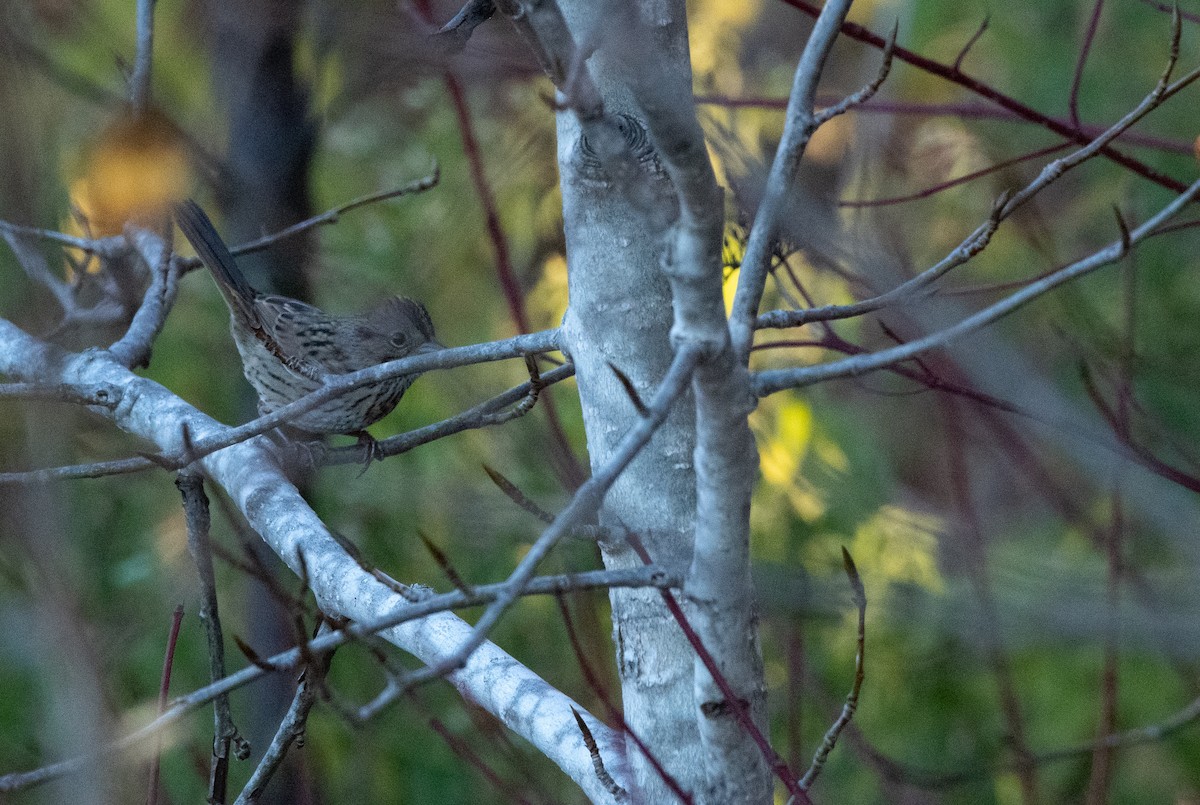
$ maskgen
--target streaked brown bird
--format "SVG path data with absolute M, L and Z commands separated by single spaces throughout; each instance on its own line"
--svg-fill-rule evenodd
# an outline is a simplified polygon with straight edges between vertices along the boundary
M 190 199 L 175 207 L 177 223 L 213 276 L 231 312 L 231 331 L 242 360 L 244 375 L 258 393 L 260 414 L 269 413 L 321 387 L 325 376 L 344 374 L 392 360 L 440 349 L 428 311 L 420 302 L 395 296 L 364 316 L 335 316 L 292 298 L 262 294 L 249 284 L 205 212 Z M 304 433 L 357 435 L 365 444 L 374 442 L 364 430 L 393 410 L 418 375 L 411 374 L 356 388 L 296 417 L 287 425 Z

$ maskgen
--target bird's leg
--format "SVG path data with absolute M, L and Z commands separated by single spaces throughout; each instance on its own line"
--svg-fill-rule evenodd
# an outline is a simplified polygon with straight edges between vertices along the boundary
M 363 468 L 360 473 L 360 477 L 369 467 L 373 461 L 381 461 L 385 456 L 379 442 L 367 431 L 364 429 L 347 434 L 356 437 L 357 441 L 356 446 L 364 450 Z
M 283 425 L 264 434 L 275 448 L 278 459 L 289 478 L 295 483 L 305 482 L 324 463 L 329 448 L 319 436 L 294 429 Z

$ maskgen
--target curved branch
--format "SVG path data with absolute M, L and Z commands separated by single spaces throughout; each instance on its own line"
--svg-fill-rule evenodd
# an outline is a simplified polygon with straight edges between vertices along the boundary
M 225 449 L 200 460 L 206 474 L 226 490 L 252 527 L 297 574 L 304 566 L 318 603 L 327 614 L 363 623 L 391 617 L 395 625 L 380 624 L 380 636 L 435 667 L 439 667 L 469 639 L 476 640 L 469 624 L 448 612 L 412 620 L 413 613 L 424 611 L 367 572 L 340 546 L 260 442 L 252 441 Z M 19 380 L 52 381 L 88 389 L 107 382 L 121 389 L 121 403 L 107 414 L 120 428 L 154 442 L 167 454 L 185 455 L 189 434 L 200 440 L 222 431 L 220 425 L 153 381 L 134 375 L 102 351 L 74 355 L 34 339 L 7 321 L 0 320 L 0 372 Z M 594 801 L 611 802 L 611 795 L 596 781 L 591 755 L 579 733 L 572 710 L 581 707 L 492 643 L 482 643 L 446 677 L 465 698 L 483 707 L 557 763 Z M 620 781 L 626 778 L 622 737 L 591 716 L 586 716 L 591 733 L 604 752 L 608 771 Z M 337 640 L 358 636 L 353 626 Z M 501 598 L 515 598 L 510 585 Z M 299 662 L 301 654 L 296 649 L 289 662 Z

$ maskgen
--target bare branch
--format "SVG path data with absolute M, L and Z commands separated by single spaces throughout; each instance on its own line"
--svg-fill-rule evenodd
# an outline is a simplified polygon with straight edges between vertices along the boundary
M 538 377 L 537 382 L 531 381 L 514 388 L 446 420 L 378 441 L 376 445 L 379 455 L 387 457 L 398 455 L 446 436 L 469 430 L 499 425 L 520 417 L 531 411 L 542 389 L 571 377 L 575 372 L 573 364 L 568 363 Z M 330 450 L 321 460 L 325 464 L 362 463 L 362 448 L 354 446 Z M 514 406 L 506 411 L 502 409 L 510 405 Z
M 841 733 L 849 723 L 857 709 L 859 696 L 865 676 L 865 619 L 867 600 L 863 583 L 852 558 L 848 551 L 842 547 L 843 564 L 853 590 L 853 599 L 857 609 L 857 651 L 855 661 L 855 675 L 851 690 L 839 716 L 826 733 L 817 751 L 809 768 L 798 784 L 804 790 L 809 790 L 822 769 L 830 753 L 834 748 Z
M 841 101 L 822 110 L 814 116 L 814 130 L 829 120 L 863 104 L 869 101 L 876 93 L 888 76 L 892 65 L 899 23 L 897 19 L 888 37 L 883 50 L 881 65 L 874 79 L 854 93 L 848 96 Z
M 979 26 L 973 34 L 967 41 L 959 52 L 953 64 L 953 71 L 957 73 L 961 71 L 962 64 L 969 52 L 980 39 L 988 29 L 990 22 L 990 15 L 985 15 Z
M 944 103 L 919 101 L 885 100 L 875 98 L 857 107 L 854 112 L 889 116 L 952 117 L 958 120 L 992 120 L 1037 125 L 1037 121 L 1030 121 L 1006 109 L 980 103 Z M 729 96 L 704 94 L 695 96 L 696 104 L 718 106 L 731 109 L 748 108 L 783 110 L 787 105 L 787 97 Z M 1171 153 L 1189 155 L 1193 153 L 1193 141 L 1132 131 L 1121 135 L 1121 143 Z M 1106 126 L 1083 123 L 1080 130 L 1083 136 L 1068 139 L 1074 145 L 1084 144 L 1105 130 Z M 841 98 L 818 94 L 818 104 L 826 106 L 836 104 Z M 1067 118 L 1047 117 L 1058 126 L 1072 130 Z M 880 36 L 880 48 L 885 40 Z
M 514 484 L 498 471 L 492 468 L 485 463 L 482 468 L 496 486 L 511 500 L 521 508 L 543 522 L 549 524 L 553 522 L 553 516 L 538 506 L 531 500 Z
M 302 550 L 313 572 L 311 582 L 318 604 L 329 616 L 368 622 L 385 615 L 406 616 L 411 603 L 366 573 L 339 545 L 267 451 L 258 442 L 236 445 L 200 460 L 206 474 L 230 493 L 251 526 L 292 569 L 301 572 L 296 556 Z M 36 377 L 44 381 L 86 385 L 108 382 L 122 386 L 126 401 L 110 415 L 123 430 L 154 441 L 160 450 L 179 455 L 189 449 L 180 429 L 185 422 L 197 441 L 211 435 L 220 426 L 157 384 L 133 374 L 99 350 L 73 355 L 34 339 L 0 318 L 0 371 L 20 381 Z M 571 700 L 493 644 L 485 643 L 448 679 L 467 697 L 489 711 L 555 762 L 592 797 L 604 801 L 611 799 L 595 779 L 589 755 L 578 737 L 565 736 L 562 727 L 574 722 L 569 710 Z M 453 653 L 471 633 L 470 625 L 454 615 L 441 613 L 388 628 L 380 636 L 434 666 Z M 616 780 L 624 780 L 627 772 L 622 746 L 614 732 L 599 722 L 588 721 L 594 736 L 605 750 L 606 765 Z M 535 709 L 513 706 L 515 697 L 538 703 Z
M 124 335 L 108 349 L 118 363 L 131 368 L 148 367 L 153 343 L 162 329 L 176 297 L 180 272 L 180 262 L 171 258 L 170 243 L 145 230 L 136 230 L 131 235 L 131 239 L 150 271 L 151 282 L 145 293 L 143 300 Z
M 1022 154 L 932 185 L 924 189 L 903 195 L 869 199 L 844 199 L 837 202 L 837 207 L 855 209 L 888 206 L 930 197 L 938 193 L 954 188 L 983 177 L 995 174 L 1017 164 L 1050 155 L 1068 148 L 1071 144 L 1066 142 L 1062 142 Z
M 130 102 L 135 114 L 143 114 L 147 109 L 151 97 L 152 58 L 154 31 L 154 10 L 157 0 L 137 0 L 137 47 L 133 72 L 130 81 Z
M 186 470 L 177 475 L 176 485 L 181 492 L 187 526 L 188 547 L 196 566 L 201 585 L 202 603 L 200 613 L 207 637 L 211 680 L 215 682 L 225 677 L 224 647 L 217 600 L 216 583 L 209 544 L 210 517 L 207 497 L 203 488 L 203 476 L 196 471 Z M 227 695 L 214 698 L 214 732 L 209 784 L 209 801 L 224 802 L 229 768 L 229 753 L 232 743 L 239 743 L 237 755 L 248 755 L 249 747 L 239 735 L 232 719 Z
M 424 192 L 436 186 L 440 178 L 440 167 L 435 163 L 430 174 L 400 187 L 361 196 L 264 237 L 230 248 L 231 253 L 238 256 L 263 250 L 278 242 L 302 233 L 318 226 L 338 223 L 341 215 L 360 207 L 403 196 Z M 201 264 L 198 258 L 187 258 L 186 264 L 189 269 L 199 268 Z
M 122 395 L 121 389 L 110 384 L 101 384 L 92 388 L 76 388 L 64 385 L 46 385 L 35 383 L 16 383 L 6 384 L 0 383 L 0 399 L 55 401 L 88 406 L 100 406 L 111 410 L 121 403 Z
M 472 586 L 464 581 L 446 554 L 435 543 L 431 541 L 425 533 L 418 529 L 416 533 L 424 546 L 442 570 L 448 581 L 458 590 L 468 595 L 472 594 Z
M 1158 227 L 1176 215 L 1200 194 L 1200 180 L 1143 224 L 1114 243 L 1039 280 L 995 304 L 945 329 L 900 346 L 867 355 L 861 355 L 819 366 L 765 371 L 754 376 L 754 391 L 761 397 L 787 388 L 795 388 L 838 377 L 853 377 L 909 359 L 923 352 L 945 346 L 957 339 L 984 327 L 1059 286 L 1118 260 L 1126 254 L 1129 248 L 1155 233 Z
M 990 216 L 942 260 L 930 268 L 886 293 L 857 303 L 796 311 L 772 311 L 755 320 L 756 327 L 785 327 L 838 318 L 847 318 L 880 309 L 898 301 L 911 297 L 952 270 L 966 263 L 986 247 L 1001 223 L 1065 173 L 1101 153 L 1104 147 L 1159 106 L 1168 98 L 1200 78 L 1200 67 L 1173 83 L 1168 82 L 1177 58 L 1177 48 L 1174 47 L 1158 83 L 1138 105 L 1089 144 L 1064 157 L 1047 164 L 1033 181 L 1016 193 L 1003 195 L 995 202 Z
M 173 612 L 164 659 L 159 692 L 157 713 L 160 717 L 166 709 L 173 666 L 178 637 L 184 614 L 184 605 L 178 604 Z M 161 741 L 156 741 L 153 754 L 147 798 L 147 805 L 158 805 L 158 794 L 160 781 Z
M 15 772 L 0 776 L 0 792 L 16 791 L 77 772 L 111 755 L 124 752 L 181 720 L 184 716 L 216 699 L 262 678 L 273 669 L 279 671 L 294 670 L 302 666 L 305 655 L 320 656 L 348 643 L 365 638 L 398 625 L 416 621 L 451 610 L 495 601 L 510 586 L 506 581 L 498 584 L 477 586 L 470 596 L 460 591 L 431 596 L 384 617 L 352 624 L 345 628 L 316 637 L 301 648 L 288 649 L 263 660 L 262 666 L 252 664 L 218 681 L 176 699 L 166 711 L 148 724 L 98 750 L 92 755 L 69 759 L 26 772 Z M 521 595 L 556 595 L 573 590 L 606 589 L 617 587 L 654 587 L 677 588 L 683 583 L 681 578 L 653 565 L 622 571 L 598 571 L 532 578 Z M 600 722 L 591 720 L 591 728 L 594 735 Z
M 667 771 L 651 749 L 626 720 L 621 708 L 614 704 L 611 696 L 599 679 L 588 661 L 571 618 L 566 599 L 563 595 L 557 595 L 556 599 L 576 661 L 589 687 L 602 703 L 609 717 L 618 724 L 620 729 L 637 747 L 674 796 L 684 805 L 692 805 L 693 799 Z
M 642 400 L 630 378 L 613 363 L 609 361 L 608 365 L 621 384 L 639 416 L 643 417 L 647 416 L 648 412 L 646 405 Z
M 137 472 L 156 467 L 175 469 L 267 432 L 286 423 L 295 416 L 362 385 L 368 385 L 393 376 L 505 359 L 557 349 L 558 330 L 548 330 L 501 341 L 467 347 L 453 348 L 382 364 L 354 373 L 327 376 L 325 386 L 290 404 L 240 426 L 228 428 L 213 436 L 196 440 L 188 453 L 176 455 L 160 455 L 155 459 L 143 457 L 22 473 L 0 473 L 0 484 L 37 482 Z M 451 433 L 492 423 L 479 409 L 495 404 L 490 400 L 465 414 L 415 432 L 407 449 Z M 546 375 L 557 380 L 571 375 L 571 370 L 561 367 Z M 397 443 L 385 448 L 385 456 L 404 452 Z M 515 389 L 496 399 L 508 399 L 519 390 Z M 414 359 L 418 361 L 417 368 L 410 368 Z
M 1040 125 L 1067 139 L 1084 145 L 1091 135 L 1077 129 L 1067 121 L 1060 120 L 1044 114 L 999 91 L 986 83 L 965 75 L 948 66 L 898 46 L 895 50 L 896 58 L 919 69 L 952 82 L 996 104 L 1020 118 Z M 1104 157 L 1146 179 L 1175 192 L 1182 193 L 1188 188 L 1186 184 L 1108 145 L 1100 152 Z M 882 48 L 886 40 L 863 26 L 852 22 L 843 22 L 841 32 L 852 39 Z M 819 18 L 826 8 L 806 0 L 783 0 L 786 4 L 798 9 L 810 16 Z
M 468 0 L 456 15 L 437 31 L 434 37 L 446 43 L 449 51 L 453 53 L 462 50 L 477 27 L 488 20 L 495 13 L 496 7 L 494 0 Z
M 122 236 L 113 236 L 96 239 L 69 235 L 52 230 L 16 224 L 0 220 L 0 232 L 3 232 L 11 245 L 13 236 L 46 240 L 63 246 L 77 249 L 86 253 L 108 258 L 120 257 L 130 252 L 130 243 Z
M 665 420 L 672 406 L 686 390 L 703 354 L 698 348 L 684 345 L 676 355 L 649 407 L 649 415 L 637 421 L 625 436 L 607 464 L 580 487 L 569 503 L 535 542 L 503 584 L 503 590 L 478 620 L 469 637 L 449 656 L 436 665 L 412 675 L 407 683 L 414 684 L 445 675 L 460 667 L 483 641 L 502 615 L 526 589 L 538 565 L 562 538 L 597 510 L 607 490 L 635 456 L 642 450 Z
M 697 661 L 705 666 L 714 685 L 719 688 L 724 697 L 723 701 L 705 701 L 698 704 L 702 712 L 711 718 L 724 712 L 732 713 L 737 724 L 752 738 L 757 750 L 788 789 L 802 803 L 811 803 L 805 792 L 801 789 L 782 758 L 772 748 L 765 734 L 755 723 L 749 708 L 750 702 L 741 699 L 730 686 L 717 661 L 688 619 L 679 603 L 669 589 L 661 591 L 663 601 L 675 621 L 684 632 L 697 657 Z M 644 563 L 649 563 L 651 558 L 636 534 L 630 534 L 628 539 Z
M 1070 89 L 1068 107 L 1071 120 L 1077 129 L 1081 126 L 1081 122 L 1078 110 L 1078 102 L 1084 69 L 1097 31 L 1103 8 L 1103 0 L 1095 0 L 1075 68 Z
M 281 766 L 290 747 L 298 741 L 302 742 L 305 733 L 308 715 L 318 698 L 317 694 L 332 661 L 333 650 L 320 655 L 317 661 L 304 666 L 304 675 L 299 684 L 289 708 L 259 763 L 236 800 L 234 805 L 252 805 L 258 801 L 268 783 Z M 318 631 L 318 637 L 331 633 L 332 629 L 323 622 Z
M 763 197 L 756 214 L 743 260 L 729 325 L 736 359 L 743 364 L 747 363 L 753 336 L 755 319 L 766 281 L 781 219 L 789 199 L 797 169 L 810 139 L 818 124 L 814 112 L 816 88 L 826 59 L 849 10 L 851 0 L 829 0 L 822 8 L 796 69 L 786 115 L 783 134 L 769 173 Z
M 615 800 L 619 802 L 629 801 L 628 794 L 611 776 L 606 769 L 598 747 L 584 719 L 576 710 L 572 710 L 585 744 L 591 754 L 596 774 L 602 784 L 612 795 Z

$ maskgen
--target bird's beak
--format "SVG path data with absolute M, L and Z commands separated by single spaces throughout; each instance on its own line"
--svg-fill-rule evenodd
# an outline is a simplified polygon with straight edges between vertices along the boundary
M 415 354 L 428 354 L 446 349 L 445 345 L 435 340 L 431 340 L 421 345 L 415 352 Z

